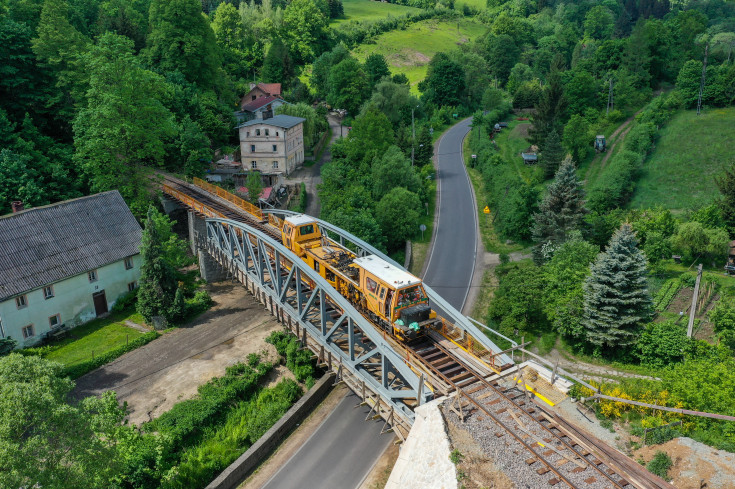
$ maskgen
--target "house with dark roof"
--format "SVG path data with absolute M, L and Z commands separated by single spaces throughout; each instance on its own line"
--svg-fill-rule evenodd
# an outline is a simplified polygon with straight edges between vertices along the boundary
M 303 128 L 304 118 L 281 114 L 267 119 L 254 119 L 237 126 L 241 144 L 241 160 L 245 171 L 255 170 L 266 176 L 273 176 L 288 175 L 295 170 L 297 166 L 303 164 L 304 158 L 304 149 Z M 269 186 L 277 185 L 277 181 L 269 181 L 265 184 Z
M 273 97 L 282 98 L 282 89 L 280 83 L 250 83 L 250 91 L 243 96 L 240 102 L 241 110 L 244 110 L 244 106 L 249 103 L 255 101 L 260 98 Z
M 239 120 L 243 121 L 255 119 L 266 119 L 272 117 L 278 107 L 287 103 L 281 98 L 273 96 L 268 96 L 259 98 L 246 104 L 241 107 L 241 112 L 237 113 L 236 116 Z
M 142 229 L 117 190 L 25 210 L 13 205 L 14 213 L 0 217 L 0 337 L 12 337 L 22 346 L 30 346 L 58 328 L 76 326 L 108 312 L 120 296 L 136 288 L 140 273 L 140 249 Z

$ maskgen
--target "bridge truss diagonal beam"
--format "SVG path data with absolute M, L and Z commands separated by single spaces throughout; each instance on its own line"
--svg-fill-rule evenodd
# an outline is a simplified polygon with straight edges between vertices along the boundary
M 501 354 L 502 350 L 496 345 L 476 326 L 465 316 L 446 301 L 436 292 L 424 283 L 424 288 L 429 299 L 440 311 L 444 317 L 450 321 L 454 326 L 468 333 L 477 342 L 497 356 L 497 361 L 502 364 L 514 364 L 513 360 L 506 354 Z M 403 270 L 404 267 L 366 242 L 346 231 L 318 218 L 314 218 L 322 230 L 333 240 L 343 245 L 351 245 L 359 257 L 371 254 L 375 255 Z M 286 217 L 299 214 L 292 211 L 277 209 L 264 209 L 263 212 L 279 215 Z
M 429 400 L 432 394 L 422 379 L 385 340 L 382 332 L 365 318 L 319 274 L 279 242 L 246 224 L 226 219 L 206 219 L 206 251 L 229 268 L 233 268 L 244 274 L 292 318 L 323 348 L 333 356 L 342 367 L 347 369 L 372 391 L 379 394 L 397 416 L 412 424 L 414 417 L 412 407 Z

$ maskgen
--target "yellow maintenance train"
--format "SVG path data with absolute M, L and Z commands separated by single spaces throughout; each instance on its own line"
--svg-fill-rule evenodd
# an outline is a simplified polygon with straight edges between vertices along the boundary
M 285 218 L 281 231 L 283 244 L 302 259 L 373 322 L 392 334 L 400 341 L 407 342 L 423 335 L 426 327 L 438 320 L 436 312 L 432 310 L 420 279 L 374 255 L 358 257 L 350 250 L 326 238 L 322 233 L 315 219 L 306 215 L 295 215 Z

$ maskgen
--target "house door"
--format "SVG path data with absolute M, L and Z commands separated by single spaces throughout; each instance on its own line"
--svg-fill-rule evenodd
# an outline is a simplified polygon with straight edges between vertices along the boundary
M 106 297 L 104 289 L 103 291 L 97 292 L 92 294 L 96 315 L 99 316 L 108 312 Z

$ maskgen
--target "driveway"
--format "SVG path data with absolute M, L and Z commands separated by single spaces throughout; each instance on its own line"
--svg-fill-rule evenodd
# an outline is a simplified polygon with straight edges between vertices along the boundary
M 322 182 L 321 175 L 321 167 L 327 162 L 331 161 L 331 146 L 337 139 L 343 136 L 346 137 L 349 131 L 348 127 L 341 126 L 339 117 L 329 113 L 328 120 L 332 135 L 320 160 L 310 167 L 304 167 L 292 173 L 286 181 L 287 184 L 298 184 L 302 182 L 306 184 L 307 196 L 307 204 L 305 213 L 315 217 L 319 217 L 320 209 L 320 204 L 317 192 L 317 185 Z
M 272 346 L 264 342 L 265 337 L 282 327 L 246 290 L 242 285 L 223 282 L 206 286 L 215 302 L 215 306 L 184 327 L 176 329 L 140 348 L 126 354 L 114 361 L 78 379 L 72 395 L 76 398 L 100 394 L 108 390 L 116 390 L 119 400 L 127 402 L 130 410 L 130 421 L 136 425 L 151 420 L 171 408 L 176 402 L 194 397 L 197 392 L 197 387 L 214 377 L 224 375 L 226 367 L 245 359 L 249 353 L 257 353 L 265 350 L 271 358 L 276 359 L 276 353 Z

